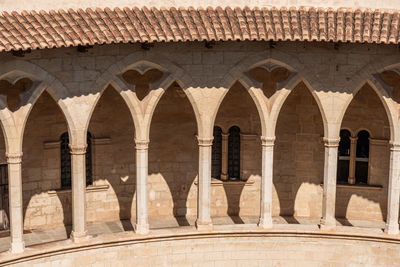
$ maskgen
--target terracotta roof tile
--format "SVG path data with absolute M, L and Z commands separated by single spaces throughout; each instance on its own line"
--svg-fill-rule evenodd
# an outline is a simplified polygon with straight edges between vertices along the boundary
M 395 44 L 400 43 L 399 25 L 400 21 L 400 14 L 396 11 L 392 12 L 368 9 L 364 11 L 343 8 L 337 9 L 293 8 L 241 8 L 222 7 L 212 8 L 154 8 L 125 7 L 112 10 L 108 8 L 87 9 L 31 12 L 11 13 L 3 12 L 0 16 L 0 51 L 36 49 L 84 45 L 136 42 L 187 41 L 201 40 L 214 41 L 243 40 L 332 41 Z

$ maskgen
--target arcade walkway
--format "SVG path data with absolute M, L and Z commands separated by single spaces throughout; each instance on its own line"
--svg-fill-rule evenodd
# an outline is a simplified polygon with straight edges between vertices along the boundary
M 38 229 L 29 231 L 24 233 L 24 239 L 28 250 L 30 246 L 63 240 L 67 240 L 71 230 L 70 227 L 57 227 L 49 229 Z M 384 222 L 362 221 L 347 221 L 339 219 L 337 225 L 336 232 L 348 232 L 365 235 L 381 235 L 385 226 Z M 273 217 L 274 230 L 290 230 L 315 231 L 319 230 L 319 219 L 284 217 Z M 214 230 L 219 230 L 240 229 L 244 230 L 246 229 L 253 230 L 258 229 L 256 225 L 258 221 L 258 217 L 217 217 L 213 219 Z M 133 230 L 131 223 L 125 219 L 123 222 L 119 221 L 88 223 L 88 232 L 91 237 L 116 233 L 120 233 Z M 169 218 L 164 217 L 159 219 L 150 219 L 150 228 L 154 231 L 159 232 L 169 230 L 173 233 L 180 225 L 180 221 L 173 217 Z M 10 246 L 10 242 L 9 231 L 0 231 L 0 253 L 9 250 Z M 189 230 L 195 230 L 194 222 L 195 218 L 187 218 L 190 225 L 182 228 Z

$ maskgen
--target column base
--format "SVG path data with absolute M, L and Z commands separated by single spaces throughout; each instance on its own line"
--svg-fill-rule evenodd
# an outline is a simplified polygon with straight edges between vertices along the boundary
M 135 227 L 135 232 L 136 234 L 145 235 L 149 233 L 149 224 L 136 224 Z
M 213 229 L 213 225 L 211 221 L 204 221 L 196 220 L 196 223 L 195 224 L 198 231 L 212 231 Z
M 385 233 L 391 235 L 395 235 L 399 234 L 399 225 L 400 224 L 396 223 L 385 224 L 385 230 L 384 228 Z
M 258 227 L 262 228 L 263 229 L 272 229 L 273 227 L 273 225 L 272 218 L 267 218 L 269 219 L 264 218 L 260 218 L 258 223 Z
M 336 229 L 336 220 L 331 220 L 321 219 L 320 222 L 320 229 L 323 230 L 327 231 L 331 231 Z
M 72 231 L 70 235 L 70 239 L 75 243 L 83 242 L 89 240 L 90 236 L 89 236 L 87 231 L 83 232 L 76 232 Z
M 11 245 L 10 252 L 13 254 L 23 253 L 25 249 L 25 245 L 23 241 L 19 241 L 21 242 L 12 242 Z

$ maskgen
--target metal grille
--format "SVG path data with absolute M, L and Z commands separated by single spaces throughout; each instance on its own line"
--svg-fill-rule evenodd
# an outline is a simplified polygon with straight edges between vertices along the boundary
M 369 149 L 369 134 L 367 131 L 363 130 L 358 133 L 357 137 L 358 137 L 357 141 L 356 158 L 356 165 L 355 174 L 356 184 L 367 184 L 368 182 L 368 171 Z
M 240 179 L 240 128 L 236 126 L 232 126 L 229 130 L 228 147 L 228 171 L 229 179 Z
M 9 209 L 9 199 L 8 194 L 9 196 L 8 189 L 8 168 L 7 164 L 1 164 L 0 167 L 0 210 L 5 210 L 7 215 L 10 213 L 8 213 Z
M 222 131 L 220 127 L 216 126 L 215 125 L 213 134 L 214 136 L 212 148 L 212 177 L 215 178 L 220 179 L 221 177 L 221 172 L 222 166 L 221 168 L 222 162 Z
M 67 132 L 61 135 L 61 188 L 71 188 L 71 157 L 69 145 L 69 137 Z M 85 158 L 86 166 L 86 185 L 92 185 L 92 173 L 91 140 L 91 135 L 89 132 L 87 135 L 87 148 Z
M 344 184 L 348 183 L 349 170 L 350 154 L 350 143 L 351 145 L 350 137 L 351 133 L 347 130 L 341 130 L 340 133 L 340 139 L 338 151 L 338 155 L 337 174 L 337 183 Z

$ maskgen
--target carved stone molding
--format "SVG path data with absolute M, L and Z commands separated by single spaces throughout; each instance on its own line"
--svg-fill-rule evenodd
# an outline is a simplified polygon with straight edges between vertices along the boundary
M 15 153 L 6 153 L 7 163 L 10 164 L 20 164 L 22 163 L 22 159 L 23 153 L 17 154 L 18 153 L 13 154 Z
M 328 138 L 324 137 L 323 139 L 325 147 L 337 147 L 339 146 L 340 138 Z
M 69 146 L 70 150 L 70 154 L 73 155 L 82 155 L 86 154 L 86 152 L 87 146 L 74 146 L 70 144 Z
M 204 147 L 208 146 L 212 146 L 213 142 L 213 138 L 214 140 L 213 136 L 212 138 L 203 138 L 197 137 L 199 147 L 200 146 L 204 146 Z
M 390 151 L 393 151 L 400 152 L 400 142 L 389 142 L 390 147 Z
M 56 149 L 58 148 L 59 150 L 61 143 L 61 141 L 48 141 L 44 142 L 44 149 Z
M 261 137 L 262 146 L 269 147 L 275 146 L 274 145 L 275 139 L 277 138 L 273 137 L 269 137 L 261 136 Z
M 150 140 L 139 140 L 135 139 L 135 143 L 136 147 L 135 145 L 136 150 L 146 150 L 148 149 L 149 141 Z

